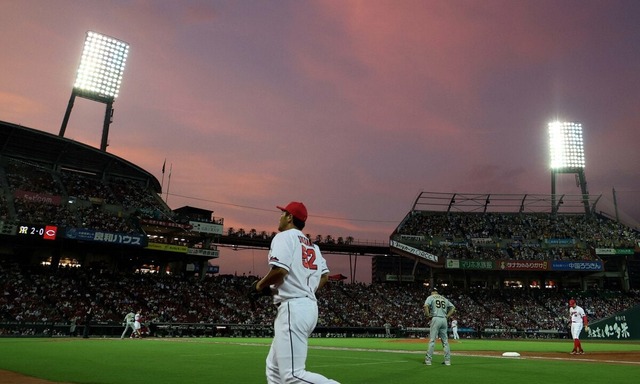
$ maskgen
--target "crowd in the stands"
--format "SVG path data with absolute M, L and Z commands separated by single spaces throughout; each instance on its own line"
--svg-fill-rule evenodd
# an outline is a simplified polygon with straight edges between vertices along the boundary
M 88 229 L 127 233 L 142 232 L 132 224 L 133 214 L 145 209 L 153 210 L 162 205 L 158 195 L 154 193 L 139 181 L 114 178 L 104 180 L 98 177 L 65 170 L 56 172 L 31 163 L 8 158 L 5 162 L 4 167 L 0 167 L 0 211 L 5 221 L 35 224 L 57 225 L 63 227 L 79 227 Z
M 433 212 L 413 212 L 400 225 L 395 236 L 400 241 L 411 244 L 423 250 L 455 259 L 498 260 L 506 259 L 515 260 L 598 260 L 594 248 L 633 248 L 640 237 L 640 233 L 599 214 L 559 214 L 553 215 L 546 213 L 486 213 L 482 214 Z
M 137 223 L 139 219 L 165 220 L 177 223 L 188 223 L 188 219 L 170 211 L 158 194 L 150 189 L 141 181 L 112 178 L 105 180 L 97 176 L 66 170 L 58 172 L 28 162 L 7 158 L 0 167 L 0 220 L 8 222 L 53 225 L 123 233 L 139 233 L 143 232 Z M 228 227 L 226 233 L 230 236 L 257 238 L 268 240 L 275 236 L 275 232 L 239 229 Z M 351 236 L 338 237 L 315 235 L 314 240 L 321 243 L 351 244 L 354 240 Z M 222 223 L 222 219 L 199 217 L 198 221 Z M 152 242 L 169 241 L 150 238 Z
M 80 322 L 91 307 L 94 321 L 119 323 L 126 312 L 142 310 L 148 322 L 261 324 L 270 325 L 275 315 L 275 307 L 265 299 L 256 306 L 250 304 L 243 293 L 257 277 L 224 275 L 203 278 L 173 275 L 117 273 L 87 268 L 69 268 L 21 267 L 0 257 L 0 322 Z M 537 213 L 487 214 L 415 212 L 403 221 L 394 235 L 398 240 L 429 252 L 455 259 L 498 260 L 598 260 L 594 248 L 632 248 L 640 237 L 636 231 L 598 215 L 554 215 Z M 157 212 L 170 213 L 157 194 L 141 183 L 116 179 L 105 180 L 67 171 L 56 172 L 17 160 L 5 159 L 0 171 L 0 221 L 38 223 L 119 232 L 141 232 L 133 216 L 154 218 Z M 499 290 L 483 288 L 462 289 L 450 287 L 442 289 L 458 309 L 456 316 L 461 327 L 476 329 L 532 329 L 567 330 L 567 300 L 576 298 L 594 319 L 603 318 L 640 303 L 638 292 L 562 291 L 555 289 L 506 288 Z M 396 327 L 426 327 L 422 304 L 428 292 L 421 283 L 346 284 L 332 282 L 319 293 L 320 316 L 318 325 L 328 327 L 381 327 L 387 322 Z M 227 235 L 273 237 L 273 233 L 229 229 Z M 318 236 L 313 240 L 349 244 L 353 239 Z
M 225 275 L 204 278 L 154 274 L 127 274 L 80 268 L 21 267 L 16 264 L 0 260 L 0 322 L 69 322 L 74 319 L 81 323 L 87 310 L 92 307 L 93 321 L 119 323 L 127 312 L 141 310 L 148 322 L 155 323 L 259 324 L 270 325 L 275 317 L 275 308 L 266 297 L 255 306 L 251 304 L 245 294 L 246 290 L 257 277 Z M 505 288 L 500 290 L 481 288 L 463 290 L 456 288 L 441 288 L 457 308 L 456 316 L 461 327 L 477 330 L 492 329 L 537 329 L 566 331 L 568 323 L 568 299 L 575 298 L 585 308 L 592 321 L 610 316 L 640 303 L 639 292 L 577 291 L 560 291 L 556 289 L 523 289 Z M 422 306 L 429 291 L 421 284 L 345 284 L 338 282 L 331 282 L 318 293 L 319 311 L 319 327 L 382 327 L 387 321 L 395 327 L 423 327 L 427 325 Z
M 402 240 L 413 241 L 416 248 L 451 258 L 494 260 L 508 259 L 519 260 L 597 260 L 593 248 L 619 248 L 632 247 L 640 238 L 640 233 L 601 215 L 529 213 L 456 213 L 415 211 L 400 224 L 395 235 Z M 35 224 L 53 224 L 64 227 L 77 227 L 114 232 L 143 233 L 135 223 L 138 218 L 181 220 L 162 201 L 161 197 L 142 182 L 111 177 L 106 179 L 91 175 L 67 170 L 55 171 L 24 161 L 6 158 L 0 168 L 0 216 L 3 220 Z M 275 232 L 227 228 L 228 236 L 272 238 Z M 316 242 L 330 244 L 350 244 L 355 242 L 352 236 L 339 237 L 315 235 L 312 239 Z

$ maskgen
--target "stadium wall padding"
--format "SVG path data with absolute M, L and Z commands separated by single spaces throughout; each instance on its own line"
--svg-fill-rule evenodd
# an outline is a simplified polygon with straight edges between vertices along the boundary
M 640 304 L 628 310 L 616 314 L 610 317 L 589 324 L 589 332 L 583 331 L 582 337 L 586 336 L 589 339 L 616 340 L 640 340 Z

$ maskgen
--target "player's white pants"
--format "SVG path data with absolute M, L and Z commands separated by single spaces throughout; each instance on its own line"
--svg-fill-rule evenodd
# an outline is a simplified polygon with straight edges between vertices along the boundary
M 430 338 L 428 346 L 428 350 L 426 356 L 427 360 L 431 360 L 432 358 L 435 346 L 435 342 L 438 337 L 441 338 L 444 350 L 444 361 L 450 361 L 451 356 L 447 333 L 448 327 L 446 318 L 442 317 L 432 317 L 430 324 Z
M 134 324 L 130 322 L 127 322 L 125 326 L 125 328 L 121 336 L 121 338 L 124 338 L 127 331 L 130 328 L 133 333 L 135 331 L 134 326 Z
M 266 360 L 266 375 L 268 384 L 287 384 L 300 383 L 319 384 L 338 383 L 319 374 L 306 371 L 305 367 L 308 345 L 308 338 L 316 326 L 318 314 L 317 303 L 309 298 L 300 298 L 286 301 L 279 306 L 274 324 L 274 336 L 269 353 Z
M 579 339 L 579 336 L 583 328 L 583 323 L 574 323 L 572 322 L 571 326 L 571 330 L 572 338 L 575 339 Z
M 457 327 L 453 327 L 455 328 L 452 328 L 453 335 L 453 339 L 459 339 L 459 336 Z

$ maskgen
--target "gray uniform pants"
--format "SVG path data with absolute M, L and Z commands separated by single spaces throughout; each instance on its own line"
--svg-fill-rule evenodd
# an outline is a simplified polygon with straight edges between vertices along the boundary
M 436 341 L 438 337 L 442 340 L 444 351 L 444 360 L 449 362 L 451 357 L 447 334 L 448 326 L 447 319 L 444 317 L 432 317 L 430 324 L 430 338 L 426 357 L 429 362 L 432 358 Z

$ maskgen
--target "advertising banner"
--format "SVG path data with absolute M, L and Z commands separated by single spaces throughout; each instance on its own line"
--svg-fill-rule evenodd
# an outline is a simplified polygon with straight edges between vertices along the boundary
M 171 228 L 177 228 L 190 229 L 192 228 L 191 224 L 186 224 L 169 221 L 163 220 L 148 219 L 144 218 L 139 220 L 140 224 L 145 225 L 150 225 Z
M 546 239 L 545 242 L 546 244 L 551 245 L 564 246 L 573 245 L 576 243 L 575 239 L 570 238 L 562 239 L 557 238 L 554 238 L 550 239 Z
M 147 244 L 147 237 L 143 235 L 128 234 L 80 228 L 68 228 L 65 232 L 64 237 L 68 239 L 86 241 L 123 245 L 128 245 L 142 247 Z
M 188 222 L 192 226 L 192 230 L 198 232 L 211 234 L 222 235 L 223 233 L 223 226 L 220 224 L 199 222 L 193 221 Z
M 460 268 L 464 269 L 483 270 L 491 270 L 495 268 L 495 263 L 490 260 L 460 260 Z
M 390 240 L 390 247 L 397 249 L 422 258 L 433 262 L 437 263 L 439 259 L 438 256 L 432 254 L 398 242 L 394 240 Z
M 554 260 L 552 262 L 551 269 L 555 271 L 599 271 L 603 270 L 603 263 L 600 261 L 574 261 Z
M 503 270 L 508 270 L 531 271 L 543 271 L 549 269 L 549 261 L 527 260 L 499 260 L 497 263 L 498 269 Z
M 175 245 L 171 244 L 157 243 L 149 242 L 146 248 L 149 249 L 164 251 L 169 252 L 183 253 L 186 254 L 188 250 L 189 249 L 185 246 Z
M 445 267 L 449 269 L 459 269 L 482 270 L 490 270 L 495 269 L 495 263 L 490 260 L 467 260 L 447 259 L 446 262 Z
M 42 193 L 31 192 L 22 190 L 15 190 L 15 197 L 24 200 L 28 202 L 37 203 L 43 203 L 53 205 L 60 205 L 62 200 L 62 196 L 53 195 Z
M 186 253 L 190 255 L 201 256 L 216 258 L 219 257 L 219 251 L 216 249 L 212 249 L 192 248 L 188 248 Z
M 594 252 L 598 255 L 633 255 L 635 251 L 633 250 L 635 249 L 627 248 L 620 249 L 606 248 L 596 248 Z
M 583 331 L 583 333 L 586 333 L 588 338 L 593 339 L 622 340 L 640 340 L 640 306 L 637 306 L 626 311 L 621 312 L 605 319 L 595 322 L 589 324 L 589 332 Z

